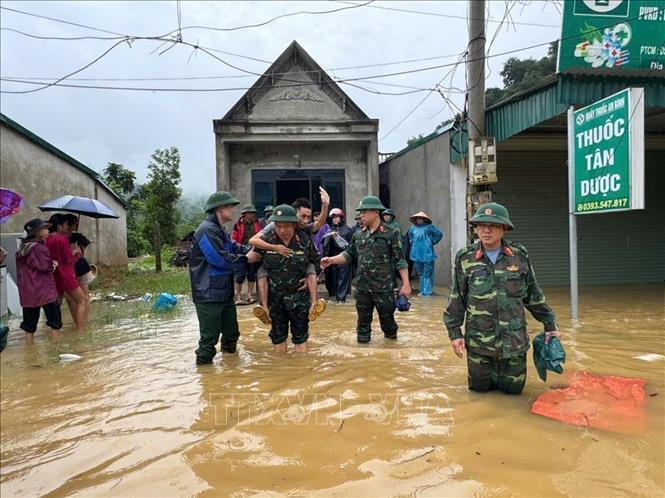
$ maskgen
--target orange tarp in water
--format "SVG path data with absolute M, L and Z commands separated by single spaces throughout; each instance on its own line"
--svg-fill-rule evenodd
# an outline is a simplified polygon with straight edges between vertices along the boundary
M 612 376 L 594 376 L 585 372 L 574 372 L 567 387 L 549 391 L 538 397 L 531 409 L 533 413 L 574 425 L 591 427 L 614 432 L 629 433 L 642 432 L 646 430 L 646 419 L 644 411 L 645 394 L 644 390 L 645 380 Z

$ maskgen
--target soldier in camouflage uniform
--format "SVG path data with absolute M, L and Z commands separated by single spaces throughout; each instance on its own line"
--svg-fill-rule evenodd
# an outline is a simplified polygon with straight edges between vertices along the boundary
M 398 269 L 402 283 L 400 294 L 410 297 L 411 292 L 400 234 L 396 231 L 385 226 L 379 215 L 385 208 L 376 196 L 367 196 L 362 198 L 356 210 L 360 212 L 362 228 L 355 232 L 351 242 L 343 252 L 336 256 L 321 259 L 322 268 L 335 264 L 347 264 L 357 259 L 357 275 L 355 283 L 356 290 L 355 295 L 358 316 L 357 327 L 357 339 L 359 343 L 368 343 L 371 339 L 371 327 L 373 308 L 377 309 L 382 330 L 386 338 L 396 339 L 398 326 L 394 318 L 395 305 L 394 282 L 394 272 Z
M 468 379 L 469 389 L 476 391 L 487 391 L 495 388 L 509 394 L 521 394 L 526 378 L 526 355 L 529 345 L 524 308 L 528 309 L 535 319 L 543 323 L 547 341 L 553 336 L 559 337 L 553 310 L 548 306 L 536 279 L 524 246 L 505 240 L 503 236 L 506 231 L 514 228 L 505 207 L 496 203 L 489 203 L 481 206 L 470 220 L 479 238 L 475 243 L 459 251 L 456 256 L 452 286 L 448 306 L 444 313 L 444 321 L 455 353 L 460 357 L 467 351 Z M 461 327 L 465 322 L 465 332 L 462 336 Z
M 286 352 L 286 342 L 290 325 L 291 333 L 296 352 L 307 352 L 307 348 L 310 301 L 308 290 L 301 283 L 306 278 L 308 264 L 318 265 L 320 257 L 310 237 L 301 230 L 295 230 L 299 221 L 295 209 L 287 205 L 276 206 L 269 220 L 275 223 L 275 229 L 261 236 L 264 241 L 270 244 L 283 245 L 292 250 L 292 255 L 288 257 L 279 252 L 256 248 L 255 251 L 263 256 L 263 264 L 268 273 L 268 304 L 271 330 L 269 335 L 276 350 Z

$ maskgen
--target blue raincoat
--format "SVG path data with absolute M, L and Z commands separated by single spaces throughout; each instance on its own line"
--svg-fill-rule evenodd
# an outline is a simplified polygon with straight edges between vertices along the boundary
M 416 262 L 432 262 L 437 259 L 433 246 L 441 241 L 443 237 L 442 230 L 431 224 L 423 224 L 421 225 L 412 225 L 408 233 L 411 245 L 410 258 Z
M 434 275 L 434 262 L 437 257 L 434 251 L 434 245 L 441 241 L 443 234 L 440 229 L 431 224 L 425 224 L 419 225 L 415 224 L 410 227 L 408 232 L 408 236 L 410 243 L 410 259 L 415 262 L 416 270 L 420 278 L 420 295 L 425 296 L 431 296 L 433 287 Z

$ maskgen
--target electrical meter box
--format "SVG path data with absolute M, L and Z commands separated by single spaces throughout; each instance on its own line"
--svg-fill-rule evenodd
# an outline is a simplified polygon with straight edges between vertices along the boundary
M 497 183 L 496 162 L 496 146 L 494 137 L 481 137 L 477 139 L 471 139 L 469 143 L 471 152 L 469 155 L 471 176 L 470 174 L 470 184 L 475 185 L 483 185 Z
M 488 190 L 484 191 L 476 192 L 467 196 L 467 214 L 469 220 L 481 205 L 492 202 L 492 192 Z

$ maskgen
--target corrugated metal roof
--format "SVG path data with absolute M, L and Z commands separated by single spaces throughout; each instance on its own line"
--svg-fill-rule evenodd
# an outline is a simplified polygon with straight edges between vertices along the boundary
M 645 87 L 645 107 L 665 108 L 665 78 L 596 77 L 576 75 L 555 75 L 540 84 L 524 92 L 517 94 L 487 110 L 485 116 L 486 135 L 496 137 L 497 142 L 503 141 L 518 133 L 561 114 L 572 104 L 580 106 L 587 105 L 629 87 Z M 465 125 L 451 132 L 451 163 L 460 163 L 462 154 L 467 155 L 468 138 Z
M 128 207 L 127 202 L 119 196 L 108 186 L 102 180 L 100 174 L 85 165 L 37 135 L 2 113 L 0 113 L 0 123 L 15 131 L 34 143 L 80 170 L 103 186 L 106 190 L 121 202 L 123 206 Z

